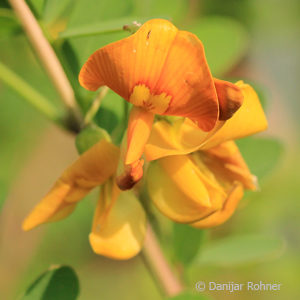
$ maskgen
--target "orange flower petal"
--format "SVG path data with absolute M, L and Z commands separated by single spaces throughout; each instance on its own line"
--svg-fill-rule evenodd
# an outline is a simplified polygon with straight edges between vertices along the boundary
M 207 228 L 214 227 L 220 225 L 229 219 L 233 214 L 234 213 L 239 202 L 243 196 L 243 188 L 241 184 L 237 183 L 233 186 L 233 187 L 231 192 L 229 194 L 224 204 L 222 209 L 214 213 L 200 221 L 191 224 L 191 226 L 198 228 Z
M 146 216 L 143 208 L 137 199 L 131 191 L 127 192 L 120 192 L 116 186 L 116 185 L 111 186 L 111 182 L 107 182 L 102 188 L 100 198 L 98 202 L 93 221 L 92 231 L 89 237 L 90 243 L 94 252 L 111 258 L 121 260 L 128 259 L 138 254 L 142 247 L 146 229 Z
M 158 94 L 164 92 L 169 95 L 173 95 L 167 111 L 163 114 L 187 117 L 194 121 L 203 131 L 210 131 L 215 125 L 218 118 L 218 102 L 213 80 L 207 64 L 202 43 L 195 35 L 185 31 L 179 31 L 176 36 L 170 49 L 161 75 L 156 87 Z
M 151 131 L 153 121 L 154 117 L 154 114 L 143 109 L 138 107 L 133 107 L 131 111 L 128 124 L 127 135 L 127 149 L 125 157 L 125 165 L 131 164 L 137 161 L 143 155 L 145 145 L 149 138 Z
M 244 96 L 240 88 L 236 85 L 232 83 L 225 81 L 214 78 L 214 82 L 217 93 L 219 104 L 220 112 L 219 116 L 219 120 L 226 120 L 230 119 L 233 115 L 240 107 L 242 105 Z
M 23 223 L 23 230 L 29 230 L 43 223 L 55 221 L 66 217 L 72 212 L 78 202 L 96 186 L 100 185 L 113 175 L 116 170 L 119 154 L 119 149 L 111 143 L 103 139 L 84 153 L 67 169 L 64 172 L 49 192 L 33 210 Z
M 118 175 L 116 180 L 118 185 L 120 189 L 124 190 L 132 188 L 142 177 L 143 173 L 143 165 L 144 161 L 140 159 L 144 151 L 144 147 L 150 135 L 151 130 L 154 117 L 154 114 L 145 110 L 145 109 L 137 107 L 133 107 L 130 114 L 128 125 L 127 135 L 127 139 L 124 139 L 122 145 L 121 150 L 122 148 L 118 171 Z
M 218 102 L 212 76 L 206 62 L 202 42 L 194 35 L 184 31 L 180 31 L 168 21 L 160 19 L 154 19 L 147 22 L 133 35 L 127 38 L 108 45 L 98 50 L 91 56 L 83 67 L 79 75 L 80 84 L 90 90 L 95 90 L 101 86 L 106 85 L 128 101 L 154 113 L 188 117 L 195 122 L 203 131 L 208 131 L 213 128 L 218 118 Z
M 129 37 L 110 44 L 96 51 L 88 60 L 83 67 L 79 75 L 80 84 L 84 87 L 90 90 L 95 90 L 101 86 L 106 85 L 122 97 L 128 101 L 135 86 L 141 84 L 145 84 L 149 89 L 153 90 L 159 78 L 164 65 L 164 62 L 178 30 L 173 24 L 165 20 L 158 19 L 154 19 L 145 23 L 136 33 Z
M 208 149 L 229 140 L 236 139 L 262 131 L 267 128 L 267 121 L 259 100 L 257 95 L 251 86 L 240 81 L 235 84 L 242 91 L 244 98 L 242 105 L 228 121 L 218 121 L 214 129 L 208 133 L 201 130 L 193 123 L 186 118 L 183 122 L 179 120 L 171 124 L 165 121 L 159 121 L 154 124 L 149 140 L 145 147 L 145 154 L 148 161 L 153 160 L 170 155 L 180 155 L 190 153 L 200 149 Z M 220 92 L 221 88 L 219 86 L 219 95 L 223 102 L 226 102 Z M 231 84 L 225 82 L 224 90 Z

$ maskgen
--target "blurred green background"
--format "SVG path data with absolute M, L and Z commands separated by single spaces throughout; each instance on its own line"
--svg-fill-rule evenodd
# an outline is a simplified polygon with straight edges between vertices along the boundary
M 241 79 L 254 84 L 264 101 L 270 128 L 258 137 L 242 140 L 239 144 L 252 171 L 259 178 L 260 192 L 248 193 L 235 214 L 227 223 L 219 228 L 180 237 L 177 243 L 185 245 L 184 250 L 174 247 L 174 232 L 182 230 L 175 227 L 166 219 L 159 217 L 162 244 L 167 255 L 180 271 L 187 250 L 199 245 L 195 259 L 186 269 L 185 279 L 190 290 L 197 295 L 194 286 L 197 281 L 226 283 L 231 282 L 240 283 L 251 282 L 282 283 L 280 292 L 206 292 L 213 299 L 298 299 L 300 295 L 298 279 L 300 265 L 299 220 L 300 167 L 299 120 L 300 104 L 299 100 L 300 56 L 300 2 L 296 0 L 229 0 L 189 0 L 148 0 L 144 1 L 130 0 L 123 1 L 113 0 L 92 1 L 80 0 L 31 0 L 29 4 L 46 32 L 65 67 L 83 112 L 87 110 L 92 100 L 92 94 L 79 87 L 77 76 L 81 66 L 92 52 L 110 42 L 128 36 L 127 32 L 115 30 L 134 20 L 143 21 L 155 17 L 167 18 L 180 28 L 194 32 L 203 41 L 208 61 L 214 76 L 230 79 Z M 73 215 L 61 222 L 44 226 L 28 233 L 21 232 L 21 222 L 33 206 L 45 193 L 65 167 L 77 157 L 73 136 L 63 131 L 43 118 L 17 94 L 0 81 L 0 284 L 0 299 L 18 299 L 32 282 L 51 265 L 63 264 L 72 266 L 80 280 L 80 300 L 107 299 L 163 299 L 140 256 L 125 262 L 113 261 L 93 254 L 88 242 L 95 201 L 95 193 L 82 201 Z M 0 1 L 0 61 L 13 70 L 56 105 L 60 106 L 59 98 L 27 40 L 17 20 L 6 1 Z M 112 132 L 122 117 L 121 98 L 109 92 L 96 117 L 97 123 Z M 238 250 L 244 240 L 244 249 Z

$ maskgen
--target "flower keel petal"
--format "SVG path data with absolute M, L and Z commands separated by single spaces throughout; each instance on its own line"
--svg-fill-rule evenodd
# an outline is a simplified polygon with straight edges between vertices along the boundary
M 207 228 L 214 227 L 220 225 L 229 219 L 233 214 L 234 213 L 239 202 L 243 196 L 243 188 L 241 184 L 240 183 L 236 183 L 233 187 L 224 204 L 222 209 L 214 213 L 200 221 L 199 221 L 192 224 L 190 225 L 197 228 Z
M 154 117 L 153 113 L 149 112 L 142 108 L 137 107 L 133 107 L 131 111 L 128 126 L 127 135 L 127 139 L 123 140 L 117 178 L 116 180 L 118 185 L 120 189 L 125 190 L 132 188 L 143 176 L 143 167 L 144 161 L 140 159 L 143 153 L 145 145 L 150 135 L 151 130 Z

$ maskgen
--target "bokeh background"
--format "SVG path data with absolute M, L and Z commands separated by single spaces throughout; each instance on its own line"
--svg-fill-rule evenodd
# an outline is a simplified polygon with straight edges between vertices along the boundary
M 239 283 L 252 282 L 282 283 L 281 290 L 277 292 L 206 292 L 213 299 L 298 299 L 300 295 L 299 280 L 300 259 L 299 254 L 299 222 L 300 166 L 299 121 L 300 103 L 299 99 L 300 57 L 300 2 L 296 0 L 224 0 L 165 0 L 129 1 L 107 0 L 97 1 L 75 0 L 33 0 L 29 3 L 62 59 L 68 67 L 67 72 L 74 85 L 81 106 L 85 111 L 93 98 L 77 85 L 76 80 L 80 67 L 93 51 L 109 42 L 125 37 L 128 33 L 119 31 L 102 33 L 85 36 L 86 32 L 116 28 L 130 20 L 145 20 L 155 17 L 170 18 L 178 27 L 194 32 L 204 43 L 209 64 L 215 76 L 233 80 L 238 78 L 254 84 L 263 100 L 269 122 L 269 129 L 257 138 L 244 140 L 239 143 L 252 171 L 259 176 L 260 192 L 248 193 L 235 214 L 224 226 L 201 233 L 204 237 L 197 258 L 188 266 L 185 276 L 188 287 L 195 292 L 194 286 L 197 281 L 232 282 Z M 82 201 L 73 215 L 67 219 L 58 223 L 44 226 L 28 233 L 21 232 L 21 222 L 33 206 L 45 193 L 63 169 L 77 157 L 73 136 L 43 118 L 17 94 L 0 81 L 0 299 L 18 299 L 35 279 L 51 265 L 64 264 L 74 267 L 80 282 L 80 300 L 105 299 L 144 300 L 162 299 L 161 295 L 140 256 L 125 262 L 113 261 L 93 254 L 88 242 L 95 201 L 95 193 Z M 60 106 L 59 98 L 15 18 L 7 2 L 0 0 L 0 60 L 58 106 Z M 123 101 L 110 92 L 96 117 L 99 124 L 109 130 L 113 130 L 120 117 L 118 106 Z M 180 265 L 174 256 L 172 245 L 172 224 L 160 216 L 161 240 L 165 252 L 180 270 Z M 222 247 L 222 241 L 234 237 L 234 241 Z M 188 249 L 192 243 L 187 236 L 183 242 Z M 247 249 L 242 249 L 243 237 L 247 236 L 245 244 Z M 244 251 L 246 255 L 239 257 L 239 253 Z

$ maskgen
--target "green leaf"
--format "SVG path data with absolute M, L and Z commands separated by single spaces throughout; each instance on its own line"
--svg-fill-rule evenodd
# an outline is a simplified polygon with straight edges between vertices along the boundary
M 74 7 L 68 24 L 68 28 L 78 27 L 79 26 L 83 26 L 95 23 L 99 23 L 99 19 L 102 22 L 110 20 L 115 20 L 119 18 L 122 18 L 131 14 L 132 4 L 130 0 L 126 1 L 112 0 L 107 0 L 95 1 L 88 6 L 86 0 L 77 0 L 74 4 L 73 0 Z
M 94 125 L 94 126 L 83 129 L 76 137 L 75 143 L 79 154 L 82 154 L 94 145 L 99 141 L 104 138 L 109 140 L 110 138 L 108 134 L 105 130 Z
M 234 67 L 241 59 L 245 54 L 248 44 L 248 35 L 247 33 L 241 24 L 231 18 L 214 16 L 215 17 L 207 17 L 202 19 L 188 29 L 194 32 L 203 43 L 208 63 L 214 76 L 220 76 Z
M 61 266 L 47 271 L 40 276 L 36 280 L 28 289 L 22 299 L 23 300 L 73 300 L 77 299 L 79 292 L 79 282 L 75 272 L 71 267 L 65 266 Z
M 277 140 L 273 138 L 260 138 L 248 137 L 240 140 L 237 140 L 237 144 L 240 150 L 252 173 L 260 179 L 269 174 L 278 162 L 283 152 L 283 145 Z
M 76 99 L 80 107 L 85 110 L 88 105 L 87 101 L 83 101 L 82 94 L 83 90 L 79 83 L 78 77 L 80 70 L 79 59 L 71 44 L 68 40 L 57 41 L 57 42 L 53 43 L 54 48 L 59 59 L 74 90 Z
M 206 231 L 197 229 L 188 225 L 175 223 L 173 225 L 173 237 L 174 235 L 173 241 L 174 245 L 173 246 L 175 258 L 181 262 L 186 265 L 191 263 L 198 253 L 206 237 Z
M 140 23 L 144 23 L 147 19 L 146 19 L 139 18 L 131 16 L 133 17 L 120 18 L 120 19 L 104 21 L 105 22 L 95 22 L 91 24 L 69 27 L 59 35 L 62 38 L 80 37 L 85 36 L 105 34 L 110 34 L 116 32 L 122 32 L 123 30 L 123 26 L 128 24 L 132 24 L 134 22 Z
M 179 295 L 168 298 L 166 299 L 173 300 L 210 300 L 211 298 L 207 296 L 199 294 L 194 294 L 191 292 L 184 292 Z
M 237 265 L 263 261 L 274 258 L 281 254 L 284 248 L 284 243 L 282 239 L 277 237 L 272 237 L 263 235 L 249 234 L 250 235 L 238 236 L 232 236 L 218 240 L 205 247 L 198 259 L 198 263 L 203 264 L 209 264 L 227 266 Z
M 153 0 L 143 1 L 135 0 L 134 7 L 134 14 L 145 17 L 158 18 L 162 18 L 172 20 L 173 22 L 182 21 L 188 12 L 189 2 L 185 0 L 163 0 L 165 1 L 157 0 Z

